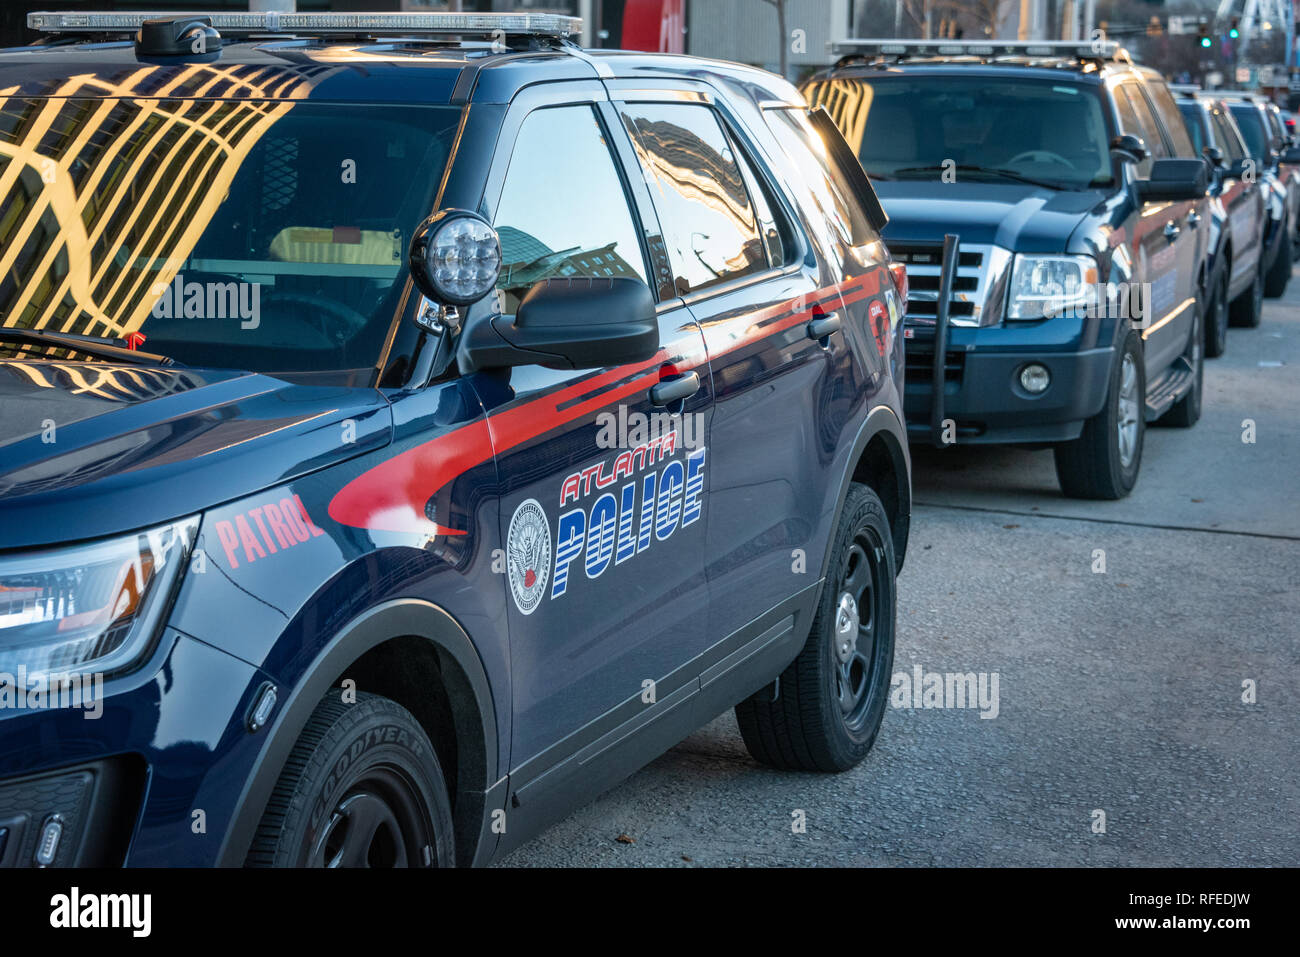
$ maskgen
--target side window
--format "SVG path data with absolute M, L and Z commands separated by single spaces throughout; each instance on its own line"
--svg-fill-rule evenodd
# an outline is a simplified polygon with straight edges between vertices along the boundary
M 1229 117 L 1220 108 L 1216 107 L 1211 110 L 1212 121 L 1215 128 L 1216 138 L 1224 152 L 1225 159 L 1231 162 L 1238 162 L 1245 158 L 1245 148 Z
M 825 218 L 837 232 L 842 243 L 847 246 L 860 246 L 875 240 L 876 236 L 864 211 L 854 198 L 855 193 L 844 172 L 827 154 L 826 146 L 810 122 L 806 111 L 796 108 L 774 108 L 763 111 L 769 126 L 784 152 L 796 166 Z
M 1153 159 L 1167 157 L 1167 151 L 1155 120 L 1140 92 L 1134 83 L 1125 83 L 1116 88 L 1115 98 L 1122 130 L 1141 137 L 1152 156 L 1138 166 L 1137 173 L 1141 178 L 1149 176 Z
M 634 277 L 646 281 L 647 267 L 624 186 L 597 116 L 589 105 L 540 109 L 525 117 L 514 147 L 495 219 L 502 250 L 502 265 L 498 288 L 504 292 L 504 312 L 511 315 L 530 287 L 540 280 L 556 277 Z
M 1199 156 L 1207 144 L 1205 140 L 1206 132 L 1201 108 L 1195 104 L 1186 104 L 1179 109 L 1192 142 L 1193 147 Z
M 1164 82 L 1154 78 L 1146 80 L 1146 88 L 1169 135 L 1175 157 L 1194 158 L 1199 156 L 1199 151 L 1194 148 L 1181 115 L 1168 88 Z
M 750 177 L 711 107 L 690 104 L 622 103 L 621 112 L 656 202 L 678 292 L 682 295 L 769 269 L 772 236 L 763 235 L 763 212 L 752 199 L 745 181 Z

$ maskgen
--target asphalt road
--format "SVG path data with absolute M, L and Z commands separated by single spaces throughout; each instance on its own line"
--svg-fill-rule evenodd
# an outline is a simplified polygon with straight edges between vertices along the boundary
M 1205 414 L 1193 431 L 1149 428 L 1141 477 L 1133 495 L 1119 503 L 1076 502 L 1059 496 L 1050 452 L 968 448 L 915 454 L 914 529 L 900 591 L 895 671 L 998 673 L 998 716 L 983 719 L 978 709 L 890 708 L 871 756 L 854 771 L 834 776 L 773 772 L 749 759 L 730 712 L 506 859 L 508 866 L 898 865 L 1300 865 L 1300 414 L 1300 284 L 1297 277 L 1284 300 L 1267 300 L 1261 328 L 1230 331 L 1228 354 L 1207 364 Z M 1246 681 L 1254 682 L 1256 702 L 1242 702 Z M 1254 422 L 1254 443 L 1242 442 L 1248 418 Z M 800 810 L 807 827 L 794 832 Z

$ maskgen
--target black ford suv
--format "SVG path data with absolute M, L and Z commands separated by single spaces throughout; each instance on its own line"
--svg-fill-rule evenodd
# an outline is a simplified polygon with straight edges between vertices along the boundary
M 838 47 L 846 55 L 803 87 L 810 104 L 825 106 L 858 154 L 891 218 L 884 238 L 909 273 L 905 407 L 911 439 L 943 446 L 956 442 L 1009 443 L 1054 447 L 1059 485 L 1068 496 L 1110 499 L 1126 496 L 1138 478 L 1146 421 L 1192 426 L 1200 415 L 1208 232 L 1207 166 L 1196 154 L 1168 89 L 1157 74 L 1134 66 L 1114 43 L 1031 43 L 853 40 Z
M 910 469 L 901 405 L 901 281 L 878 235 L 882 214 L 866 177 L 832 124 L 782 79 L 747 67 L 669 56 L 585 52 L 572 42 L 578 20 L 526 14 L 214 14 L 208 17 L 73 12 L 31 15 L 49 42 L 0 52 L 0 223 L 5 264 L 0 302 L 0 864 L 423 866 L 490 862 L 731 706 L 754 757 L 782 769 L 846 770 L 870 749 L 886 706 L 893 652 L 896 582 L 909 535 Z M 81 691 L 59 707 L 35 707 L 29 684 Z

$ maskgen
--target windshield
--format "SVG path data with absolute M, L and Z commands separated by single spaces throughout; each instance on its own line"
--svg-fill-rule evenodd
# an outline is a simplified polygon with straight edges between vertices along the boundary
M 1113 181 L 1107 131 L 1098 94 L 1088 89 L 1019 78 L 894 76 L 818 82 L 807 91 L 810 104 L 825 106 L 857 152 L 868 175 L 878 179 L 934 179 L 946 168 L 956 167 L 957 180 L 1017 181 L 1026 180 L 1056 188 L 1073 189 L 1105 185 Z
M 1248 103 L 1234 104 L 1229 105 L 1231 112 L 1238 125 L 1250 156 L 1258 162 L 1263 162 L 1268 149 L 1268 138 L 1258 110 L 1254 105 Z
M 366 106 L 240 100 L 30 99 L 0 98 L 0 320 L 5 325 L 132 340 L 139 349 L 172 357 L 187 365 L 267 371 L 318 371 L 372 367 L 380 357 L 406 275 L 406 252 L 413 230 L 429 213 L 459 120 L 459 108 Z M 64 349 L 0 344 L 0 356 L 64 355 Z

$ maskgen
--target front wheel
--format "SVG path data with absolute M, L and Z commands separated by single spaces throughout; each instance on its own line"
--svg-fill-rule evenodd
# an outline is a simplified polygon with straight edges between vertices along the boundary
M 351 868 L 356 867 L 451 867 L 454 863 L 452 820 L 446 785 L 437 756 L 424 730 L 407 710 L 390 699 L 357 691 L 355 703 L 343 703 L 339 689 L 333 689 L 320 701 L 292 750 L 269 801 L 246 862 L 251 866 Z
M 809 636 L 801 653 L 781 674 L 775 700 L 770 685 L 735 707 L 735 716 L 748 751 L 759 762 L 779 769 L 830 772 L 846 771 L 859 763 L 872 747 L 888 701 L 894 646 L 896 604 L 895 555 L 888 521 L 881 500 L 869 486 L 853 483 L 841 510 L 830 567 Z
M 1055 467 L 1063 494 L 1075 498 L 1113 500 L 1125 497 L 1135 486 L 1139 472 L 1145 432 L 1145 379 L 1140 333 L 1132 328 L 1125 339 L 1110 379 L 1108 392 L 1103 409 L 1085 423 L 1080 438 L 1055 446 Z

